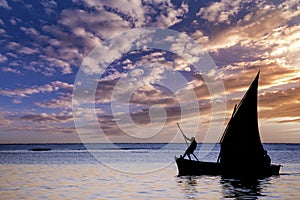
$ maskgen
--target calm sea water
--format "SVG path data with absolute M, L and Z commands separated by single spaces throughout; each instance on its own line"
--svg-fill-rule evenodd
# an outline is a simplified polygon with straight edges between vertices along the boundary
M 300 144 L 264 144 L 274 163 L 283 165 L 280 176 L 275 176 L 260 180 L 245 182 L 235 179 L 224 179 L 218 176 L 191 176 L 177 177 L 177 171 L 174 156 L 182 154 L 186 148 L 185 144 L 120 144 L 116 145 L 102 144 L 94 144 L 86 147 L 81 144 L 28 144 L 24 145 L 0 145 L 0 199 L 300 199 Z M 198 145 L 198 157 L 207 161 L 215 161 L 220 148 L 216 145 L 212 150 L 209 146 Z M 49 151 L 32 151 L 38 149 L 43 149 Z

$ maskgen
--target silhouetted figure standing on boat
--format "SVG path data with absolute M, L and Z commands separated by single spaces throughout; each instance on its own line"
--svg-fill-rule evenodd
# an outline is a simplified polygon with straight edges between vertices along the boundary
M 266 166 L 270 166 L 271 162 L 271 160 L 268 154 L 267 153 L 266 149 L 264 152 L 264 161 L 266 165 Z
M 196 156 L 195 157 L 194 152 L 197 147 L 197 143 L 195 139 L 195 137 L 193 137 L 189 138 L 184 135 L 182 135 L 186 138 L 184 139 L 191 141 L 191 143 L 185 152 L 183 156 L 183 158 L 187 155 L 190 160 L 191 160 L 190 154 L 191 156 L 191 154 L 198 160 Z

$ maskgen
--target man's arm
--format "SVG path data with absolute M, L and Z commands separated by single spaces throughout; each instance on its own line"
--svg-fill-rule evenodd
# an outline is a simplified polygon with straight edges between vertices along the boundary
M 191 139 L 186 136 L 183 134 L 183 135 L 186 140 L 191 141 Z

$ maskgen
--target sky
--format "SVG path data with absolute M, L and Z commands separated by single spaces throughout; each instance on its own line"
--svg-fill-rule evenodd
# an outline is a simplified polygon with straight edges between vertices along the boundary
M 117 0 L 68 0 L 62 1 L 46 0 L 36 1 L 14 0 L 0 0 L 0 143 L 20 143 L 141 142 L 184 142 L 175 123 L 180 123 L 182 130 L 189 136 L 195 136 L 199 142 L 217 142 L 224 130 L 234 107 L 238 103 L 256 75 L 260 71 L 258 98 L 258 116 L 261 139 L 266 143 L 300 143 L 300 6 L 297 0 L 276 0 L 262 1 L 258 0 L 182 1 L 160 0 L 133 0 L 129 1 Z

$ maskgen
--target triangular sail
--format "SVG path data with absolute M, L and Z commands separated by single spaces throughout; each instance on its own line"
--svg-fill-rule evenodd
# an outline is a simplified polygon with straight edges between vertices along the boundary
M 234 112 L 226 128 L 222 138 L 220 142 L 221 143 L 220 160 L 220 164 L 227 168 L 232 168 L 244 166 L 251 167 L 255 167 L 261 165 L 262 159 L 264 155 L 264 150 L 260 140 L 257 117 L 257 90 L 258 86 L 259 72 L 241 101 Z

